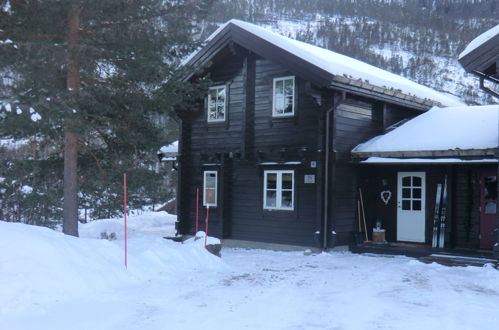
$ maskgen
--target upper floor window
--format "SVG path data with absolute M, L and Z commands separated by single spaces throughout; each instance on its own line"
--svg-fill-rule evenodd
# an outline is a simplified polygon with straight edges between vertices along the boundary
M 294 210 L 294 171 L 276 170 L 264 171 L 264 209 L 283 210 Z
M 225 121 L 226 115 L 226 87 L 222 85 L 223 86 L 214 86 L 209 89 L 208 97 L 208 101 L 207 122 L 218 122 Z
M 294 115 L 294 111 L 295 79 L 293 75 L 289 77 L 285 77 L 275 78 L 273 81 L 273 106 L 272 115 L 275 117 L 286 116 L 290 116 Z

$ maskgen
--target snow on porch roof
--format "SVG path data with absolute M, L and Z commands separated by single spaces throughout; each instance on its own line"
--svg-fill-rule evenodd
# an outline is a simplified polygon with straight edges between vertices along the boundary
M 352 153 L 372 153 L 415 151 L 430 151 L 484 149 L 498 148 L 499 105 L 488 105 L 486 106 L 466 106 L 442 108 L 435 107 L 424 113 L 412 119 L 394 130 L 382 135 L 375 137 L 370 140 L 355 147 Z
M 445 106 L 456 106 L 464 104 L 456 97 L 449 94 L 443 94 L 425 86 L 416 83 L 408 79 L 381 69 L 350 57 L 322 48 L 286 37 L 263 28 L 240 20 L 232 19 L 218 28 L 207 40 L 211 40 L 232 24 L 284 50 L 337 77 L 339 83 L 345 83 L 345 79 L 339 78 L 348 78 L 350 82 L 357 81 L 367 82 L 371 88 L 374 86 L 391 90 L 399 90 L 404 94 L 414 96 L 421 99 L 427 99 L 441 104 Z M 191 59 L 197 54 L 194 54 L 188 58 Z

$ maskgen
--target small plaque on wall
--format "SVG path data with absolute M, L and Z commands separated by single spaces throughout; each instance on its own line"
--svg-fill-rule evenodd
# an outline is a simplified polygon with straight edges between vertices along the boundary
M 315 182 L 315 175 L 311 174 L 308 174 L 304 175 L 304 183 L 307 184 L 314 184 Z

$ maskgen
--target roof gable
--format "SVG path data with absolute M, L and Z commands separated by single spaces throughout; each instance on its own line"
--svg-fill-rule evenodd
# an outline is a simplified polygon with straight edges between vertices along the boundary
M 344 55 L 322 48 L 282 36 L 266 29 L 249 23 L 237 20 L 231 20 L 219 28 L 209 37 L 207 45 L 187 59 L 186 63 L 192 65 L 199 65 L 209 62 L 219 50 L 230 42 L 234 42 L 259 55 L 287 67 L 298 75 L 320 86 L 335 86 L 339 85 L 352 86 L 370 93 L 377 93 L 400 99 L 417 104 L 424 104 L 427 110 L 432 104 L 451 105 L 463 105 L 456 97 L 443 94 L 405 78 Z
M 484 73 L 492 66 L 496 66 L 499 59 L 499 24 L 483 33 L 471 41 L 461 54 L 459 56 L 459 61 L 468 73 L 476 71 Z M 488 74 L 490 74 L 499 78 L 496 71 Z M 494 71 L 498 70 L 496 67 Z

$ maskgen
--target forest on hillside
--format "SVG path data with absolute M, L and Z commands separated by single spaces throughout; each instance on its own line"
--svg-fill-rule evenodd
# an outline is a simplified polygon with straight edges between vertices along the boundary
M 77 94 L 67 88 L 68 65 L 66 61 L 67 41 L 57 36 L 66 32 L 67 6 L 54 6 L 53 0 L 19 1 L 2 0 L 0 6 L 0 147 L 0 219 L 52 226 L 61 223 L 63 215 L 64 167 L 64 141 L 68 120 L 78 124 L 74 131 L 78 141 L 78 204 L 80 220 L 113 216 L 121 212 L 123 195 L 122 182 L 123 172 L 129 172 L 130 203 L 133 208 L 154 204 L 159 205 L 176 196 L 174 186 L 165 186 L 175 175 L 170 166 L 163 167 L 158 164 L 157 152 L 160 147 L 177 139 L 179 122 L 173 109 L 201 94 L 202 86 L 182 86 L 175 84 L 181 60 L 200 45 L 221 24 L 232 18 L 253 22 L 285 35 L 347 55 L 406 77 L 439 90 L 459 96 L 469 104 L 484 104 L 497 102 L 479 90 L 477 80 L 464 72 L 457 61 L 458 55 L 473 38 L 499 23 L 499 3 L 495 0 L 200 0 L 146 0 L 139 6 L 134 2 L 119 0 L 75 0 L 70 3 L 81 5 L 81 45 L 80 88 Z

